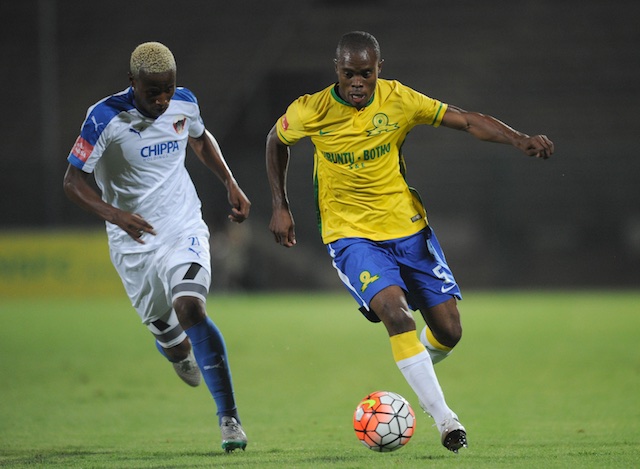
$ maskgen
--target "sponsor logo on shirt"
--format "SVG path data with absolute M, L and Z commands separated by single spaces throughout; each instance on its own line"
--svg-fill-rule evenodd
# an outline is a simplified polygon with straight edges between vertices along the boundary
M 167 157 L 176 152 L 180 151 L 179 145 L 179 141 L 169 141 L 143 147 L 140 151 L 141 157 L 145 159 L 151 158 L 155 159 Z
M 353 152 L 334 153 L 330 152 L 323 152 L 323 155 L 326 160 L 332 163 L 339 164 L 347 164 L 352 165 L 355 161 L 355 153 Z
M 72 149 L 72 154 L 76 156 L 81 162 L 86 162 L 95 147 L 89 143 L 89 142 L 80 136 L 79 136 L 76 141 Z
M 372 161 L 382 157 L 391 152 L 391 143 L 386 143 L 370 149 L 364 149 L 361 153 L 351 152 L 334 153 L 332 152 L 321 152 L 326 160 L 334 164 L 347 165 L 352 169 L 359 169 L 364 167 L 365 162 Z
M 289 126 L 287 119 L 285 114 L 282 118 L 281 125 L 282 123 L 283 130 L 287 130 Z

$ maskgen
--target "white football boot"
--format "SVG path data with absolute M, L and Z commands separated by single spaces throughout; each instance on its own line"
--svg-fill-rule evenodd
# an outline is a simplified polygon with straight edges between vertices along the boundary
M 199 385 L 201 381 L 201 373 L 192 351 L 187 358 L 179 362 L 173 362 L 172 364 L 177 375 L 186 383 L 190 386 L 195 387 Z

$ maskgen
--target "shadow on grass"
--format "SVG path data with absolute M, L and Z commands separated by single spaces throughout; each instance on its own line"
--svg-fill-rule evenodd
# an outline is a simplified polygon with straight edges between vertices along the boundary
M 73 449 L 59 450 L 47 451 L 39 450 L 34 452 L 24 451 L 1 451 L 0 456 L 0 467 L 18 468 L 23 467 L 62 467 L 66 468 L 83 467 L 151 468 L 206 467 L 211 467 L 213 459 L 219 462 L 219 458 L 225 458 L 224 465 L 234 464 L 233 458 L 234 453 L 229 454 L 222 451 L 210 451 L 204 452 L 188 451 L 138 452 L 130 450 L 121 452 L 112 450 L 85 450 Z M 247 461 L 237 461 L 243 464 Z

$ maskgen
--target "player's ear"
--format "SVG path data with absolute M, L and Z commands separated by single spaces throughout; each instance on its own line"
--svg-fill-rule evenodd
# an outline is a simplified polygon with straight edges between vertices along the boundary
M 384 59 L 380 59 L 380 61 L 378 63 L 378 74 L 380 74 L 382 70 L 382 66 L 384 62 Z
M 135 81 L 134 77 L 131 72 L 128 72 L 128 78 L 132 88 L 135 88 Z

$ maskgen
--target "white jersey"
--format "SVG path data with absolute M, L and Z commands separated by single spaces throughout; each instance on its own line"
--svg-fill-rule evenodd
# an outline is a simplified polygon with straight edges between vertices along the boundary
M 205 131 L 196 98 L 188 89 L 178 87 L 167 110 L 156 119 L 146 117 L 135 108 L 132 88 L 128 89 L 104 99 L 89 108 L 79 136 L 67 160 L 71 164 L 87 173 L 93 173 L 104 201 L 122 210 L 140 215 L 154 227 L 157 235 L 144 234 L 145 244 L 139 244 L 117 225 L 106 223 L 110 248 L 116 252 L 125 253 L 149 251 L 166 242 L 172 243 L 176 235 L 186 230 L 201 229 L 208 230 L 201 215 L 201 204 L 192 181 L 185 167 L 185 160 L 188 137 L 200 137 Z

